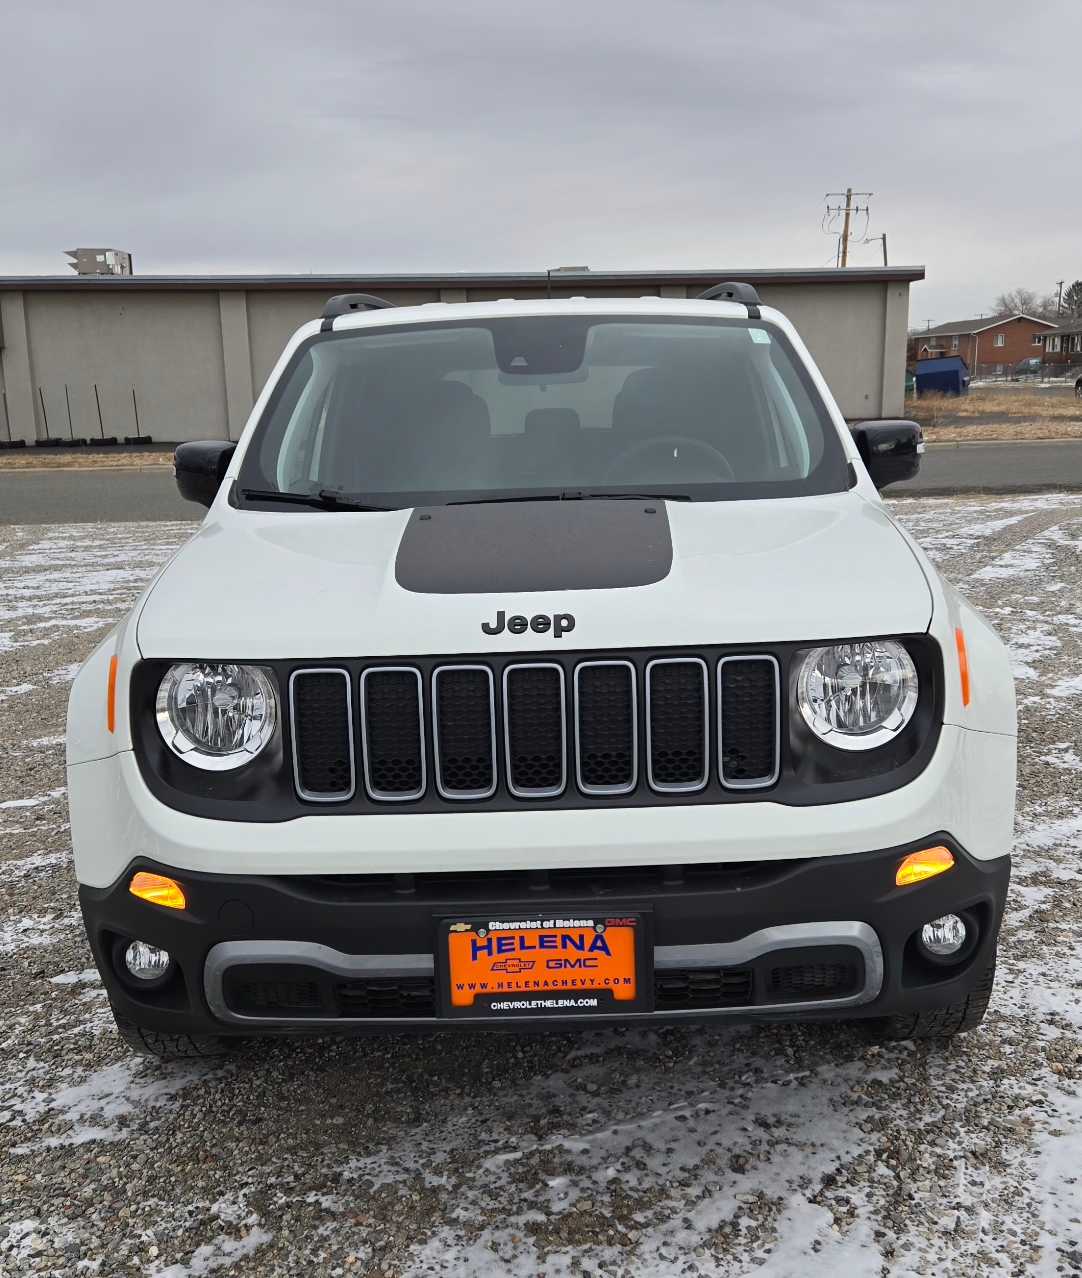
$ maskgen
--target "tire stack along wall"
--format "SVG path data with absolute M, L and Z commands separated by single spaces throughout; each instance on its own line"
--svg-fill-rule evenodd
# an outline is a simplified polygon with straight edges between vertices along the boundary
M 315 286 L 231 283 L 218 287 L 195 279 L 189 284 L 67 288 L 19 280 L 19 288 L 0 283 L 0 434 L 31 442 L 45 438 L 149 435 L 156 441 L 238 437 L 254 401 L 287 340 L 299 325 L 317 315 L 331 292 L 367 287 L 363 281 Z M 756 282 L 764 301 L 788 313 L 822 369 L 844 413 L 849 419 L 902 415 L 908 281 L 863 281 L 852 272 L 826 282 Z M 711 282 L 709 275 L 690 284 L 591 280 L 580 275 L 573 281 L 486 282 L 450 287 L 434 279 L 431 285 L 367 286 L 398 305 L 521 297 L 568 296 L 693 296 Z

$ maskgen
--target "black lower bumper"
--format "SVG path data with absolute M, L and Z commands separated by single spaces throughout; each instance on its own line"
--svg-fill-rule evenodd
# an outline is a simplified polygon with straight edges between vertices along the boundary
M 169 1033 L 238 1035 L 520 1025 L 520 1020 L 441 1019 L 440 971 L 433 961 L 439 919 L 450 916 L 511 917 L 639 914 L 647 920 L 654 961 L 646 1011 L 616 1019 L 652 1022 L 721 1017 L 741 1020 L 879 1017 L 958 1004 L 989 977 L 1010 874 L 1009 857 L 978 862 L 948 836 L 936 834 L 921 842 L 863 854 L 775 862 L 461 874 L 262 877 L 192 873 L 137 859 L 110 888 L 80 888 L 82 911 L 94 956 L 117 1012 L 147 1028 Z M 971 940 L 953 963 L 934 962 L 916 941 L 921 925 L 947 912 L 964 916 Z M 952 850 L 956 865 L 942 875 L 909 887 L 895 886 L 896 867 L 907 853 L 939 842 Z M 174 876 L 185 888 L 188 908 L 178 912 L 144 902 L 128 892 L 132 873 L 141 869 Z M 167 949 L 174 962 L 158 984 L 142 986 L 125 972 L 122 953 L 133 938 Z M 613 1015 L 549 1015 L 543 1022 L 552 1028 L 612 1021 Z

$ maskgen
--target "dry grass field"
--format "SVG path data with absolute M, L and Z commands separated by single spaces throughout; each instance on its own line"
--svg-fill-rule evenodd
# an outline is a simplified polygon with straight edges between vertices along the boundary
M 1036 440 L 1082 438 L 1082 401 L 1069 393 L 1031 388 L 1008 389 L 998 388 L 976 388 L 960 398 L 936 393 L 906 400 L 906 416 L 921 423 L 929 442 Z
M 102 469 L 142 467 L 172 465 L 172 451 L 153 452 L 147 451 L 90 451 L 82 449 L 66 449 L 44 450 L 29 448 L 9 451 L 0 451 L 0 469 L 12 470 L 50 468 Z

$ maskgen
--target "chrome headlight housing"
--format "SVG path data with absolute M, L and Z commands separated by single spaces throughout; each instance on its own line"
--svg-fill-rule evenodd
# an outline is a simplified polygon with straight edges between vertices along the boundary
M 172 665 L 160 682 L 156 698 L 156 717 L 160 735 L 170 750 L 193 767 L 213 771 L 236 770 L 255 758 L 272 740 L 278 720 L 278 698 L 274 682 L 261 667 L 217 662 L 187 662 Z
M 840 749 L 854 751 L 874 749 L 895 739 L 911 720 L 917 706 L 919 689 L 916 665 L 904 645 L 894 640 L 872 639 L 813 648 L 800 655 L 796 685 L 796 700 L 802 717 L 813 733 L 823 741 Z

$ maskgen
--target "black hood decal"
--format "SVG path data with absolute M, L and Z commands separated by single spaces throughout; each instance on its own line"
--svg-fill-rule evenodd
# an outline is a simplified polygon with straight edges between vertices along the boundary
M 664 501 L 630 499 L 518 502 L 434 507 L 414 510 L 403 534 L 396 557 L 396 580 L 403 589 L 416 593 L 449 594 L 608 589 L 650 585 L 664 579 L 671 570 L 673 554 L 669 523 Z

